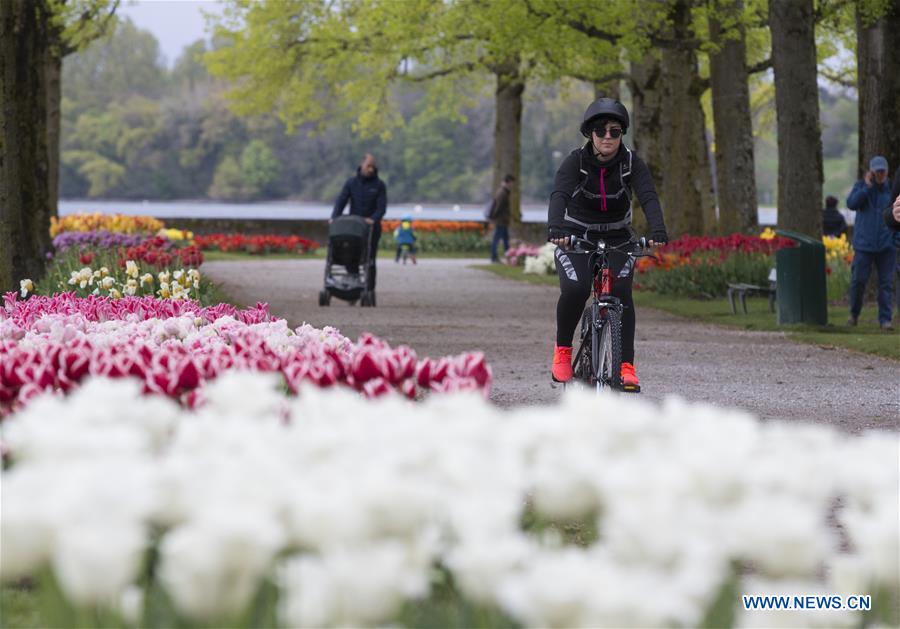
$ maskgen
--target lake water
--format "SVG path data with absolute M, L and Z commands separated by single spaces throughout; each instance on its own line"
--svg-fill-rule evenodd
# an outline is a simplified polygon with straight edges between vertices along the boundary
M 60 200 L 59 205 L 60 215 L 100 212 L 106 214 L 147 215 L 162 219 L 180 218 L 306 220 L 321 220 L 330 217 L 332 205 L 323 203 L 268 202 L 264 203 L 226 203 L 195 201 L 146 202 L 104 200 Z M 399 219 L 408 214 L 419 220 L 483 220 L 483 207 L 476 205 L 423 203 L 419 204 L 392 204 L 387 207 L 386 218 Z M 523 204 L 523 221 L 527 223 L 540 223 L 546 220 L 547 204 Z M 775 225 L 777 218 L 777 211 L 775 207 L 759 206 L 758 211 L 760 226 Z M 842 211 L 852 225 L 853 214 L 847 210 Z

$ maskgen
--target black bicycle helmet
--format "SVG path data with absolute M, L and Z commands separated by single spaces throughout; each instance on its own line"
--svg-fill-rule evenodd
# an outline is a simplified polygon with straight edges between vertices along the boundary
M 590 137 L 592 125 L 592 122 L 601 117 L 608 117 L 619 121 L 623 127 L 623 132 L 626 131 L 629 125 L 629 115 L 627 109 L 617 100 L 610 98 L 601 98 L 594 101 L 587 109 L 584 115 L 583 122 L 580 129 L 583 136 Z

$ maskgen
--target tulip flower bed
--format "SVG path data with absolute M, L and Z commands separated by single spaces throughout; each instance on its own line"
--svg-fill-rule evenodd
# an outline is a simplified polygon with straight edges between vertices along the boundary
M 490 229 L 486 223 L 474 221 L 443 221 L 413 220 L 413 228 L 416 232 L 425 233 L 438 233 L 442 234 L 451 233 L 474 233 L 483 235 Z M 397 220 L 390 219 L 382 221 L 383 231 L 392 231 L 398 227 L 401 221 Z
M 419 253 L 451 253 L 456 252 L 487 253 L 490 244 L 488 239 L 489 227 L 486 223 L 467 221 L 418 221 L 414 220 L 412 226 L 417 239 L 416 244 Z M 395 220 L 385 220 L 382 224 L 382 235 L 379 248 L 390 250 L 396 250 L 396 243 L 393 236 L 393 232 L 400 222 Z
M 199 235 L 194 238 L 194 242 L 203 251 L 242 252 L 253 254 L 288 253 L 306 254 L 319 248 L 320 244 L 316 241 L 297 236 L 263 235 L 247 235 L 235 233 L 228 234 L 217 233 L 206 235 Z
M 147 216 L 135 216 L 116 214 L 112 215 L 97 213 L 92 214 L 76 214 L 59 217 L 51 217 L 50 235 L 54 237 L 65 232 L 82 232 L 103 231 L 128 234 L 140 233 L 153 234 L 164 228 L 163 221 Z
M 203 261 L 203 256 L 199 248 L 193 244 L 178 246 L 175 241 L 163 235 L 152 235 L 113 233 L 101 230 L 88 232 L 66 232 L 54 237 L 53 244 L 55 253 L 53 258 L 57 260 L 74 250 L 81 264 L 90 264 L 96 256 L 115 250 L 120 267 L 128 259 L 145 263 L 158 269 L 162 269 L 177 264 L 188 266 L 199 266 Z
M 202 282 L 197 268 L 203 263 L 203 254 L 192 241 L 193 233 L 174 229 L 165 229 L 161 222 L 145 217 L 90 215 L 65 216 L 54 224 L 50 232 L 58 232 L 53 241 L 55 251 L 44 278 L 36 285 L 29 279 L 21 280 L 22 297 L 33 292 L 46 295 L 61 291 L 72 290 L 82 297 L 89 294 L 116 297 L 142 295 L 156 295 L 162 298 L 199 298 L 205 303 L 214 303 L 219 297 L 208 283 Z M 159 228 L 155 235 L 143 230 L 153 227 Z M 107 231 L 106 226 L 125 230 L 120 232 Z M 87 229 L 101 224 L 104 229 Z M 59 231 L 70 228 L 75 231 Z
M 197 245 L 189 245 L 182 247 L 173 246 L 172 241 L 162 236 L 157 236 L 146 240 L 136 245 L 125 248 L 124 252 L 120 251 L 118 263 L 120 267 L 127 260 L 133 260 L 160 269 L 168 268 L 174 264 L 179 264 L 184 266 L 199 267 L 203 261 L 203 255 Z
M 515 266 L 524 265 L 525 261 L 527 257 L 535 257 L 539 255 L 541 249 L 541 245 L 534 245 L 519 241 L 512 244 L 510 248 L 505 252 L 506 263 Z
M 710 299 L 725 296 L 729 283 L 747 283 L 759 285 L 768 285 L 768 276 L 774 265 L 774 252 L 794 243 L 789 239 L 765 233 L 759 237 L 736 234 L 721 237 L 695 236 L 684 236 L 658 248 L 657 259 L 645 258 L 639 259 L 636 266 L 637 275 L 635 283 L 636 288 L 669 295 Z
M 20 282 L 22 298 L 30 294 L 49 295 L 60 292 L 72 291 L 77 296 L 106 296 L 119 299 L 125 296 L 156 296 L 163 299 L 177 299 L 196 298 L 206 305 L 218 302 L 219 294 L 211 284 L 203 279 L 196 268 L 173 268 L 167 265 L 173 257 L 168 253 L 158 254 L 152 251 L 131 252 L 140 262 L 124 258 L 122 252 L 107 250 L 99 253 L 89 252 L 80 254 L 73 250 L 69 250 L 50 265 L 44 278 L 35 285 L 29 278 Z M 202 255 L 194 249 L 190 256 Z
M 394 390 L 413 398 L 422 390 L 445 391 L 475 389 L 487 394 L 492 376 L 482 354 L 465 354 L 451 358 L 418 360 L 414 351 L 404 346 L 394 349 L 375 337 L 364 335 L 356 345 L 333 329 L 318 330 L 306 324 L 291 331 L 285 320 L 271 317 L 264 305 L 241 312 L 223 304 L 208 309 L 188 300 L 174 303 L 147 297 L 115 300 L 94 297 L 82 298 L 66 294 L 15 301 L 15 294 L 8 294 L 0 316 L 0 416 L 14 410 L 43 390 L 69 392 L 89 376 L 137 379 L 145 394 L 163 394 L 191 407 L 202 403 L 204 384 L 233 369 L 279 373 L 290 391 L 295 393 L 304 382 L 322 387 L 347 386 L 373 398 Z
M 836 238 L 827 236 L 823 237 L 826 253 L 827 292 L 830 302 L 846 302 L 851 278 L 851 269 L 853 257 L 853 249 L 843 233 L 841 236 Z M 870 283 L 869 287 L 870 293 L 866 295 L 866 300 L 875 301 L 874 287 Z
M 134 247 L 152 237 L 146 234 L 109 232 L 105 230 L 94 230 L 92 231 L 73 231 L 63 232 L 54 237 L 52 242 L 54 250 L 54 256 L 64 253 L 70 249 L 77 249 L 79 253 L 85 253 L 98 249 L 112 249 Z
M 220 627 L 430 626 L 575 627 L 897 626 L 899 571 L 896 436 L 879 432 L 851 438 L 820 426 L 758 421 L 746 414 L 670 400 L 661 407 L 629 398 L 570 393 L 556 407 L 500 411 L 475 395 L 436 396 L 417 405 L 392 394 L 372 401 L 345 390 L 309 388 L 293 399 L 283 396 L 271 375 L 234 372 L 209 385 L 204 407 L 191 411 L 160 397 L 141 396 L 137 382 L 96 378 L 68 397 L 42 396 L 1 424 L 8 455 L 2 474 L 3 499 L 0 573 L 9 584 L 3 592 L 29 593 L 40 626 Z M 744 611 L 740 595 L 872 595 L 872 611 L 846 610 Z

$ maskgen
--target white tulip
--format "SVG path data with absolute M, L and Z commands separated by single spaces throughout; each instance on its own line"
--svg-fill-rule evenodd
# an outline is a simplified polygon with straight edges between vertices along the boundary
M 97 512 L 95 521 L 68 521 L 57 528 L 53 562 L 54 573 L 64 593 L 69 600 L 80 606 L 101 605 L 115 607 L 127 585 L 136 577 L 144 549 L 146 533 L 138 523 L 126 521 L 109 520 Z
M 205 512 L 200 519 L 184 524 L 166 535 L 160 547 L 161 562 L 160 579 L 179 611 L 189 618 L 202 621 L 220 621 L 229 619 L 243 610 L 257 590 L 283 540 L 281 528 L 261 515 L 234 505 L 234 508 L 221 512 Z
M 389 621 L 404 601 L 424 596 L 428 589 L 428 564 L 419 563 L 416 555 L 402 544 L 382 542 L 364 548 L 336 549 L 319 556 L 303 556 L 285 562 L 278 577 L 284 593 L 280 608 L 280 617 L 286 626 L 312 627 L 331 626 L 373 626 Z

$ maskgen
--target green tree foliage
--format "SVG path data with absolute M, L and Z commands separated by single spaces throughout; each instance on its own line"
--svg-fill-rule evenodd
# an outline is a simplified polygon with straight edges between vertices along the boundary
M 169 72 L 163 65 L 153 36 L 124 21 L 113 33 L 66 59 L 64 70 L 63 153 L 61 183 L 63 196 L 153 199 L 212 197 L 230 201 L 259 199 L 288 195 L 299 199 L 331 201 L 366 151 L 377 154 L 382 174 L 390 186 L 392 202 L 425 202 L 483 203 L 491 192 L 493 100 L 481 90 L 458 108 L 455 120 L 435 113 L 441 108 L 440 92 L 415 82 L 402 82 L 391 89 L 390 98 L 406 122 L 388 137 L 363 138 L 339 123 L 321 128 L 309 122 L 288 133 L 285 122 L 270 114 L 236 116 L 225 97 L 226 86 L 208 75 L 200 58 L 209 50 L 202 40 L 188 46 Z M 521 186 L 525 199 L 545 201 L 558 159 L 581 141 L 576 127 L 585 102 L 591 98 L 591 90 L 578 82 L 565 87 L 538 84 L 525 101 L 523 139 L 525 155 Z M 97 78 L 117 50 L 129 49 L 128 39 L 136 36 L 139 42 L 102 84 Z M 129 81 L 131 76 L 149 76 L 146 84 Z
M 280 173 L 280 164 L 272 151 L 264 141 L 255 138 L 249 142 L 242 152 L 240 161 L 241 175 L 246 187 L 254 194 L 267 192 L 271 193 Z
M 223 200 L 244 200 L 250 196 L 246 190 L 240 166 L 235 158 L 227 155 L 219 164 L 216 170 L 214 178 L 209 190 L 209 196 L 214 199 Z
M 211 48 L 201 40 L 187 46 L 170 71 L 164 67 L 152 36 L 124 20 L 114 32 L 65 60 L 62 191 L 68 197 L 100 196 L 147 199 L 216 197 L 228 200 L 250 200 L 286 196 L 305 200 L 330 202 L 367 150 L 375 153 L 392 202 L 484 203 L 492 189 L 494 102 L 487 63 L 474 67 L 464 53 L 468 38 L 416 62 L 413 54 L 392 68 L 394 82 L 376 99 L 389 104 L 394 116 L 378 121 L 379 111 L 373 110 L 369 137 L 364 137 L 349 101 L 365 96 L 338 80 L 326 81 L 311 69 L 308 77 L 318 85 L 309 102 L 291 105 L 282 112 L 274 107 L 295 94 L 289 89 L 272 91 L 271 98 L 236 116 L 235 106 L 251 106 L 260 86 L 247 90 L 248 101 L 227 99 L 231 85 L 208 74 L 205 61 L 234 47 L 226 32 L 215 38 Z M 585 105 L 594 96 L 592 83 L 553 79 L 563 72 L 596 81 L 601 73 L 615 75 L 629 55 L 654 43 L 649 28 L 660 18 L 655 13 L 634 17 L 631 3 L 612 2 L 599 12 L 594 3 L 571 0 L 559 14 L 555 0 L 531 0 L 517 4 L 532 12 L 532 18 L 512 11 L 506 20 L 542 21 L 520 63 L 530 79 L 523 98 L 520 189 L 526 202 L 546 202 L 560 159 L 583 141 L 577 127 Z M 774 203 L 776 158 L 768 147 L 774 140 L 774 113 L 771 82 L 762 72 L 752 77 L 751 100 L 756 138 L 758 195 L 762 204 Z M 842 165 L 850 156 L 841 139 L 855 132 L 855 103 L 844 93 L 831 104 L 822 96 L 822 116 L 826 174 L 843 172 Z M 769 56 L 768 30 L 759 27 L 760 2 L 745 0 L 742 18 L 746 24 L 748 66 L 759 64 Z M 283 43 L 289 40 L 283 20 L 287 8 L 310 4 L 285 2 L 280 6 L 253 2 L 254 28 Z M 279 65 L 278 55 L 260 45 L 256 65 L 274 81 L 287 80 L 294 66 Z M 264 145 L 277 169 L 263 168 L 264 178 L 245 181 L 245 162 Z M 707 14 L 699 2 L 695 6 L 695 31 L 700 42 L 706 37 Z M 338 77 L 366 72 L 366 66 L 323 65 Z M 502 21 L 499 13 L 488 13 L 477 29 L 485 33 L 491 19 Z M 224 23 L 246 38 L 242 12 L 238 21 Z M 391 14 L 365 18 L 385 30 Z M 319 106 L 323 119 L 301 122 Z M 843 189 L 843 178 L 832 188 L 826 175 L 826 192 Z M 457 69 L 428 81 L 418 80 L 453 67 Z M 497 31 L 508 38 L 515 25 L 503 26 Z M 702 81 L 707 75 L 704 53 L 700 55 Z M 296 106 L 303 115 L 289 123 Z M 333 37 L 343 36 L 332 23 Z M 119 58 L 115 70 L 105 66 Z M 388 40 L 398 36 L 387 29 Z
M 158 99 L 163 96 L 166 86 L 166 70 L 163 65 L 158 43 L 153 35 L 136 27 L 130 20 L 126 19 L 118 22 L 108 35 L 96 43 L 75 54 L 66 57 L 63 63 L 64 80 L 63 89 L 65 123 L 75 118 L 85 111 L 102 109 L 111 103 L 123 101 L 133 96 L 141 96 L 151 99 Z

